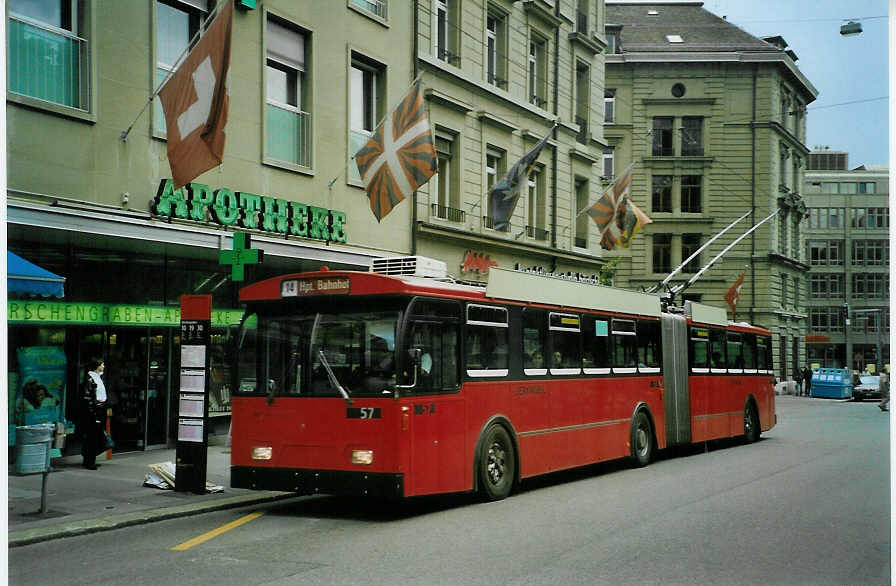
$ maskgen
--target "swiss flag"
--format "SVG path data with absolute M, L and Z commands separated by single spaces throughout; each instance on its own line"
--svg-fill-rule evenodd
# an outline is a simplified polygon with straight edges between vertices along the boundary
M 745 279 L 745 272 L 742 272 L 735 282 L 728 290 L 725 295 L 725 299 L 732 310 L 732 319 L 734 319 L 736 315 L 736 307 L 740 292 Z
M 228 86 L 230 67 L 233 0 L 225 0 L 219 13 L 198 42 L 159 93 L 166 120 L 168 157 L 175 189 L 181 187 L 206 171 L 221 164 L 225 140 L 225 128 L 228 116 L 229 102 Z

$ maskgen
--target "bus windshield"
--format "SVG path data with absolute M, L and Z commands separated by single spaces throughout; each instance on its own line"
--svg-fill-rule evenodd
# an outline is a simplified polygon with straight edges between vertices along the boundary
M 245 394 L 302 397 L 343 396 L 339 386 L 350 396 L 382 396 L 392 394 L 395 388 L 395 340 L 401 313 L 399 307 L 387 308 L 392 304 L 383 303 L 375 310 L 361 311 L 357 301 L 353 306 L 346 305 L 341 311 L 331 303 L 317 311 L 298 311 L 294 313 L 269 313 L 261 311 L 246 316 L 239 338 L 239 392 Z

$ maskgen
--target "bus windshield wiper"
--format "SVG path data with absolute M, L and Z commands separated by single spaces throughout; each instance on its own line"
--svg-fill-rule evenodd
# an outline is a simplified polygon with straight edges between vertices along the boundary
M 348 392 L 339 382 L 327 360 L 323 349 L 319 349 L 318 353 L 322 364 L 326 371 L 331 384 L 334 387 L 340 392 L 347 404 L 351 405 L 353 402 Z

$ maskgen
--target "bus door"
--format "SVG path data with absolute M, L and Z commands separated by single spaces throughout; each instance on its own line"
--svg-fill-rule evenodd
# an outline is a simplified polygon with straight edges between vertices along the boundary
M 406 485 L 408 495 L 465 490 L 464 469 L 473 465 L 464 452 L 464 434 L 466 423 L 464 403 L 459 391 L 459 325 L 460 305 L 454 302 L 417 298 L 410 307 L 404 349 L 420 353 L 416 361 L 408 360 L 403 373 L 406 401 L 401 402 L 408 410 L 408 432 L 410 436 L 410 467 Z

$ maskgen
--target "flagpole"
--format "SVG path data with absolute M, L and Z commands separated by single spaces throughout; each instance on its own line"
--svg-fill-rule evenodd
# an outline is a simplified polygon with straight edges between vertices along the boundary
M 755 225 L 749 230 L 740 236 L 725 248 L 690 279 L 685 283 L 671 290 L 672 298 L 689 287 L 701 277 L 712 265 L 732 248 L 757 229 L 766 222 L 774 217 L 780 212 L 780 208 Z
M 168 71 L 166 75 L 151 94 L 140 111 L 127 129 L 122 131 L 120 138 L 121 142 L 126 142 L 128 136 L 133 127 L 148 107 L 164 86 L 176 72 L 202 33 L 210 27 L 211 23 L 218 14 L 225 2 L 218 2 L 212 11 L 194 35 L 189 41 L 186 47 L 177 59 L 173 67 Z
M 753 212 L 748 211 L 729 225 L 719 232 L 697 250 L 693 253 L 665 278 L 658 284 L 644 291 L 648 293 L 655 293 L 668 283 L 671 278 L 679 272 L 692 260 L 696 257 L 717 239 Z

